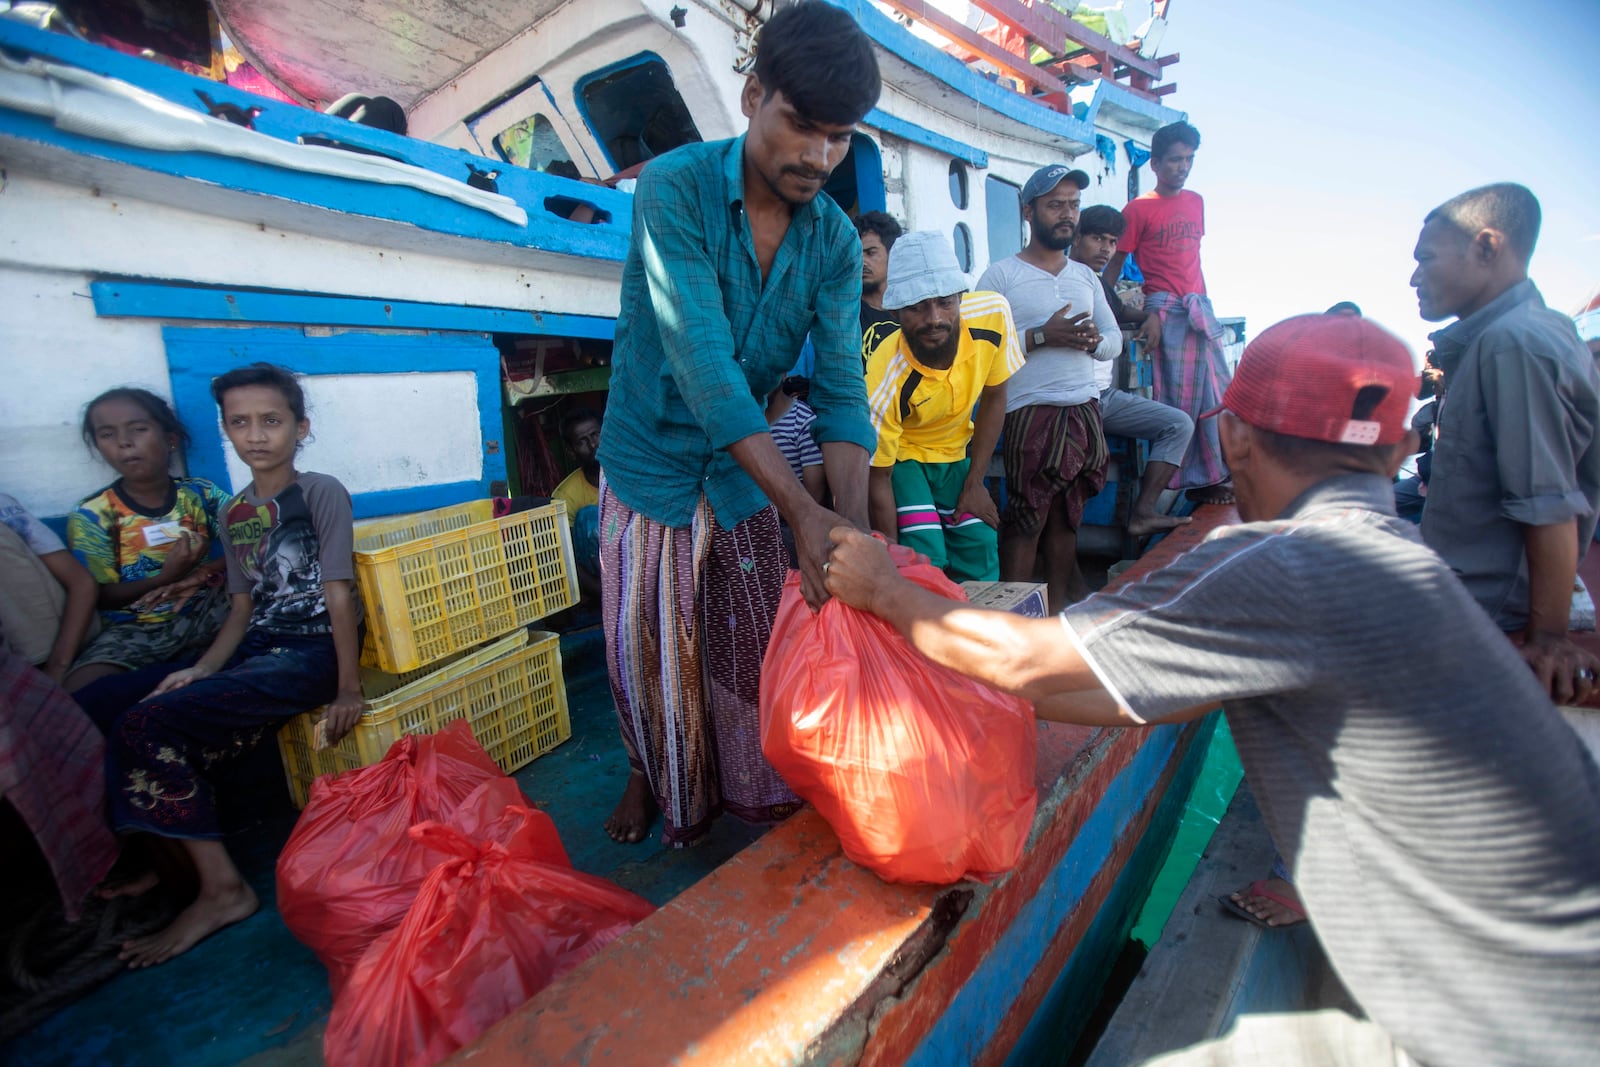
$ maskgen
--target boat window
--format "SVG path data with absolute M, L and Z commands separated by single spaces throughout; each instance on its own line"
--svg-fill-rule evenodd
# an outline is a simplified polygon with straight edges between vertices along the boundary
M 953 245 L 958 264 L 963 272 L 969 273 L 973 270 L 974 262 L 974 253 L 972 237 L 968 226 L 964 223 L 956 223 L 953 234 Z
M 877 146 L 870 136 L 859 132 L 852 135 L 851 146 L 844 158 L 835 168 L 823 189 L 846 213 L 854 217 L 864 212 L 885 210 L 886 202 L 881 156 Z
M 648 54 L 585 77 L 578 84 L 579 104 L 592 131 L 607 153 L 614 168 L 620 172 L 681 145 L 703 140 L 663 60 Z
M 570 156 L 549 118 L 541 113 L 535 113 L 508 128 L 493 138 L 493 147 L 503 160 L 516 166 L 539 171 L 549 170 L 552 163 L 571 163 Z
M 968 168 L 961 160 L 952 160 L 949 169 L 949 190 L 954 205 L 959 209 L 965 210 L 969 205 Z
M 991 176 L 986 178 L 985 188 L 989 262 L 994 263 L 1020 252 L 1025 243 L 1020 208 L 1020 190 L 1016 185 Z

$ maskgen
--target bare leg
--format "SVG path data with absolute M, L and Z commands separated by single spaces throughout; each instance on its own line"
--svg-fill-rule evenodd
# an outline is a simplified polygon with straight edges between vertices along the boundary
M 624 793 L 604 826 L 607 834 L 620 843 L 637 843 L 645 838 L 657 813 L 658 808 L 644 774 L 636 770 L 631 772 Z
M 1068 519 L 1064 497 L 1058 494 L 1052 500 L 1043 532 L 1045 551 L 1049 610 L 1052 614 L 1059 613 L 1068 603 L 1074 603 L 1087 597 L 1090 591 L 1084 579 L 1076 557 L 1077 532 Z
M 181 954 L 214 932 L 248 917 L 260 907 L 257 896 L 244 880 L 219 840 L 183 840 L 182 844 L 195 867 L 200 883 L 198 896 L 167 928 L 152 935 L 125 942 L 119 955 L 132 969 L 153 966 Z
M 1156 506 L 1161 494 L 1178 469 L 1176 465 L 1160 461 L 1151 461 L 1146 464 L 1139 494 L 1133 505 L 1127 529 L 1130 536 L 1137 538 L 1172 529 L 1190 523 L 1190 517 L 1168 515 L 1157 512 Z
M 1029 534 L 1007 529 L 1002 525 L 999 541 L 1000 572 L 1002 581 L 1033 582 L 1039 540 L 1042 528 Z
M 127 673 L 125 668 L 110 663 L 93 663 L 87 664 L 72 671 L 66 676 L 63 686 L 69 693 L 74 692 L 95 681 L 114 674 Z

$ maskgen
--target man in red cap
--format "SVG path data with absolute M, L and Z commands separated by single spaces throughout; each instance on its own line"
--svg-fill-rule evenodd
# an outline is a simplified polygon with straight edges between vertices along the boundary
M 1224 529 L 1143 581 L 1070 607 L 1057 619 L 1031 620 L 943 599 L 899 579 L 881 546 L 854 530 L 834 529 L 826 588 L 842 601 L 885 617 L 929 658 L 1032 700 L 1044 718 L 1089 725 L 1140 726 L 1190 720 L 1223 703 L 1248 779 L 1321 943 L 1367 1019 L 1331 1012 L 1268 1016 L 1174 1062 L 1273 1063 L 1581 1064 L 1600 1044 L 1600 771 L 1513 649 L 1446 565 L 1394 513 L 1391 478 L 1416 441 L 1405 419 L 1418 380 L 1409 353 L 1395 337 L 1360 317 L 1312 315 L 1280 322 L 1251 342 L 1215 416 L 1245 523 Z

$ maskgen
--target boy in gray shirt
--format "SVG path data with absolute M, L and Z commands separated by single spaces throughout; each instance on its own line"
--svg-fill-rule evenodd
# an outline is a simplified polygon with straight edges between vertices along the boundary
M 1279 1063 L 1303 1062 L 1297 1050 L 1344 1048 L 1364 1062 L 1497 1065 L 1593 1063 L 1600 1029 L 1600 772 L 1517 654 L 1448 568 L 1394 512 L 1390 481 L 1401 458 L 1416 447 L 1405 416 L 1417 379 L 1405 346 L 1370 321 L 1316 314 L 1274 325 L 1250 345 L 1220 408 L 1220 429 L 1245 524 L 1223 530 L 1142 582 L 1090 599 L 1055 619 L 1027 620 L 944 600 L 901 582 L 880 546 L 854 531 L 835 529 L 827 588 L 841 600 L 884 616 L 930 658 L 1034 700 L 1041 717 L 1090 725 L 1135 726 L 1192 719 L 1223 702 L 1248 777 L 1322 944 L 1370 1023 L 1342 1016 L 1282 1017 L 1288 1051 L 1275 1051 Z M 1231 1045 L 1215 1062 L 1253 1062 Z

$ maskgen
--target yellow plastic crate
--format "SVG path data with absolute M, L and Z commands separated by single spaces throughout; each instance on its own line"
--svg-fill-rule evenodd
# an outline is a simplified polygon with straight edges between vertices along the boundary
M 564 502 L 496 518 L 491 500 L 480 500 L 412 515 L 357 523 L 353 536 L 357 586 L 368 614 L 362 664 L 396 674 L 423 667 L 574 605 L 576 598 L 576 572 Z
M 369 765 L 382 758 L 396 739 L 406 734 L 433 733 L 452 720 L 466 718 L 478 742 L 508 775 L 570 738 L 571 730 L 557 634 L 540 632 L 530 636 L 524 631 L 461 657 L 442 668 L 407 681 L 408 676 L 388 676 L 394 687 L 385 694 L 369 695 L 368 706 L 355 727 L 337 745 L 320 751 L 315 748 L 315 729 L 323 709 L 298 715 L 280 730 L 278 741 L 290 792 L 297 807 L 304 807 L 314 778 Z M 363 685 L 381 688 L 385 680 L 369 672 Z

